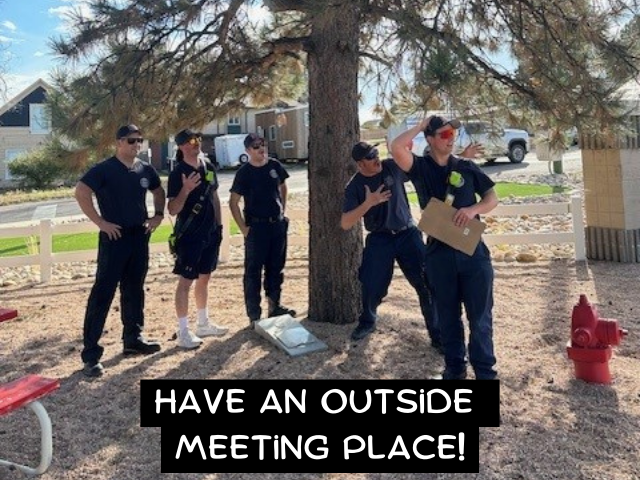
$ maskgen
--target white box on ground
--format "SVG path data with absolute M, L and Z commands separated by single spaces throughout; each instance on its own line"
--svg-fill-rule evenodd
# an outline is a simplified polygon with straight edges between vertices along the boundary
M 289 315 L 281 315 L 283 316 L 272 317 L 257 321 L 255 324 L 255 331 L 291 356 L 297 356 L 328 349 L 327 345 L 316 337 L 310 332 L 297 320 Z

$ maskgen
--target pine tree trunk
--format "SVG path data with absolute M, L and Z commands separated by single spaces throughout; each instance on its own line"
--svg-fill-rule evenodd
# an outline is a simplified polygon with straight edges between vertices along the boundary
M 358 72 L 359 10 L 355 2 L 331 2 L 319 13 L 313 15 L 311 40 L 308 54 L 310 115 L 309 202 L 310 237 L 309 242 L 309 320 L 342 324 L 355 321 L 360 311 L 361 295 L 357 274 L 362 254 L 362 229 L 359 225 L 346 232 L 341 229 L 340 222 L 345 185 L 357 167 L 350 155 L 352 146 L 359 138 L 357 77 Z

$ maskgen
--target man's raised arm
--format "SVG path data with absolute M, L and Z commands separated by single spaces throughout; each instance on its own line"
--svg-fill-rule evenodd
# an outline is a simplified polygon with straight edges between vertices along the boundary
M 397 136 L 391 143 L 391 154 L 394 160 L 401 170 L 407 172 L 412 168 L 414 159 L 411 147 L 414 137 L 425 129 L 430 118 L 429 116 L 415 126 Z

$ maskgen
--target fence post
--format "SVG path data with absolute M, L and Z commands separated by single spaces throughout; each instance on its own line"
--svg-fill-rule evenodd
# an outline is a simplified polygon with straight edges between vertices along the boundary
M 42 219 L 40 222 L 40 276 L 42 282 L 48 282 L 51 280 L 53 260 L 52 255 L 52 239 L 53 235 L 51 219 Z
M 573 228 L 575 240 L 575 260 L 586 260 L 586 248 L 585 231 L 582 207 L 582 200 L 580 196 L 575 195 L 571 197 L 571 209 Z
M 230 215 L 227 208 L 222 208 L 221 214 L 221 218 L 223 227 L 222 234 L 222 243 L 221 241 L 219 260 L 221 262 L 228 262 L 230 255 Z

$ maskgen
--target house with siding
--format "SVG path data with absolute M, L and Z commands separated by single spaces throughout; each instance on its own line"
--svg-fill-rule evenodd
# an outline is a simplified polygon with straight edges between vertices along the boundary
M 47 91 L 52 88 L 42 79 L 38 80 L 0 107 L 0 186 L 7 186 L 11 184 L 13 179 L 7 165 L 19 155 L 41 146 L 50 138 L 51 130 L 51 121 L 45 106 Z

